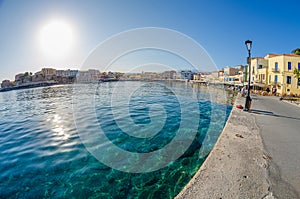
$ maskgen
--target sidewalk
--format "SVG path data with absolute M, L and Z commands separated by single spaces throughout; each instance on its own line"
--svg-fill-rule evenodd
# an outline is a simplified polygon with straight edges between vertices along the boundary
M 209 199 L 214 198 L 221 199 L 250 198 L 265 198 L 267 199 L 274 198 L 270 188 L 268 176 L 269 157 L 264 151 L 263 143 L 260 134 L 258 127 L 255 122 L 254 113 L 245 112 L 242 110 L 235 107 L 236 105 L 240 104 L 244 106 L 245 98 L 238 97 L 224 129 L 213 149 L 204 163 L 194 177 L 176 197 L 178 199 L 186 198 L 189 199 Z M 252 103 L 255 104 L 258 100 L 253 100 Z
M 201 199 L 210 198 L 261 198 L 265 199 L 280 198 L 296 199 L 300 197 L 300 107 L 290 103 L 280 101 L 278 97 L 264 96 L 252 96 L 252 106 L 250 112 L 245 112 L 234 107 L 239 104 L 244 106 L 245 98 L 238 97 L 226 125 L 215 146 L 206 160 L 194 177 L 182 191 L 178 194 L 177 199 L 186 198 L 197 198 Z
M 298 107 L 293 104 L 282 101 L 280 101 L 278 97 L 258 96 L 253 96 L 252 106 L 250 114 L 254 116 L 262 137 L 265 149 L 271 158 L 269 170 L 270 189 L 277 198 L 300 198 L 300 107 Z

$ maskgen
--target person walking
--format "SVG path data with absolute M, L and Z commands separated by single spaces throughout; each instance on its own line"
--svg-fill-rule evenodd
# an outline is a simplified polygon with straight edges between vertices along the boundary
M 244 85 L 241 90 L 241 96 L 244 97 L 246 96 L 246 87 Z
M 275 86 L 274 87 L 273 85 L 272 91 L 272 95 L 274 95 L 275 97 L 277 90 Z

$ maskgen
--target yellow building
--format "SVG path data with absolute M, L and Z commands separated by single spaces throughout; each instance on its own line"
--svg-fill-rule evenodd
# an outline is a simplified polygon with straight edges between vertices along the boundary
M 252 75 L 251 82 L 252 83 L 259 85 L 259 84 L 264 85 L 268 85 L 268 59 L 266 59 L 262 57 L 251 58 L 251 70 L 252 68 L 251 75 Z
M 300 79 L 295 78 L 293 73 L 295 68 L 300 70 L 300 55 L 288 54 L 270 54 L 265 57 L 268 61 L 268 71 L 266 72 L 267 76 L 267 83 L 270 87 L 272 90 L 272 88 L 276 88 L 279 95 L 291 95 L 295 94 L 300 95 Z

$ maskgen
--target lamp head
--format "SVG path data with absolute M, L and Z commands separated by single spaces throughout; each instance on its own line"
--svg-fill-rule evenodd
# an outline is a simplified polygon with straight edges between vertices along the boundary
M 250 51 L 252 46 L 252 41 L 250 40 L 246 40 L 245 43 L 248 51 Z

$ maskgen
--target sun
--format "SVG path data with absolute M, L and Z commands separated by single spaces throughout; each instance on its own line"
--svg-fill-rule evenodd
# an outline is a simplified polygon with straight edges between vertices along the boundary
M 67 55 L 71 49 L 72 46 L 74 41 L 73 35 L 73 31 L 70 25 L 66 22 L 62 20 L 53 20 L 48 23 L 44 26 L 42 28 L 40 32 L 40 44 L 41 48 L 46 55 L 50 57 L 61 57 Z

